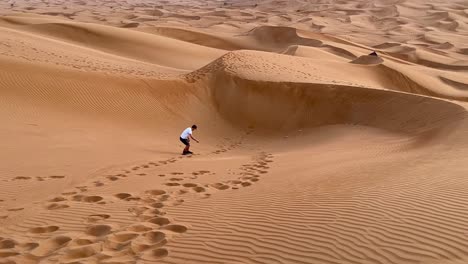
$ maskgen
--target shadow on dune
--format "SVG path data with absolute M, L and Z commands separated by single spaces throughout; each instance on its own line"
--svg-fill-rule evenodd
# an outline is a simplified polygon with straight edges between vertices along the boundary
M 221 59 L 199 70 L 200 78 L 195 84 L 206 88 L 217 112 L 231 123 L 242 126 L 252 126 L 273 130 L 291 130 L 329 125 L 343 124 L 367 126 L 410 135 L 426 134 L 431 131 L 446 127 L 466 117 L 466 110 L 461 106 L 445 100 L 402 92 L 332 84 L 257 80 L 236 73 L 235 68 L 223 64 L 230 63 Z M 237 55 L 230 55 L 235 61 Z M 191 75 L 197 75 L 196 71 Z

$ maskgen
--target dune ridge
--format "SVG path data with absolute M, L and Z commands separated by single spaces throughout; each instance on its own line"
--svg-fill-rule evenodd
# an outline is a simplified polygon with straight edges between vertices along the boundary
M 17 0 L 12 4 L 0 3 L 0 119 L 2 126 L 0 130 L 0 263 L 292 263 L 447 264 L 468 262 L 466 226 L 468 204 L 466 170 L 467 97 L 465 60 L 466 2 L 455 0 L 451 2 L 410 0 L 402 1 L 281 1 L 177 1 L 158 4 L 148 1 L 68 2 L 29 2 Z M 195 155 L 181 156 L 180 131 L 195 123 L 200 127 L 193 135 L 202 143 L 191 145 Z

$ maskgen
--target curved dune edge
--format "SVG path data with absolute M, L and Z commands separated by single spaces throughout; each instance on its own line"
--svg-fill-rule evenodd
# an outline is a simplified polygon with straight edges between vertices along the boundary
M 324 61 L 328 60 L 346 62 L 349 58 L 353 56 L 348 52 L 340 52 L 339 48 L 334 47 L 326 45 L 319 47 L 313 47 L 296 45 L 292 45 L 282 52 L 282 54 L 294 56 L 304 57 L 316 60 L 324 60 Z
M 196 44 L 207 47 L 226 50 L 231 50 L 249 49 L 254 50 L 280 52 L 292 45 L 297 45 L 313 47 L 326 47 L 321 40 L 311 38 L 301 37 L 298 33 L 298 29 L 291 27 L 267 26 L 259 26 L 245 32 L 231 36 L 226 36 L 222 34 L 211 34 L 191 29 L 172 27 L 164 27 L 153 27 L 139 28 L 138 31 L 146 32 Z M 336 53 L 342 53 L 346 51 L 337 50 Z M 333 47 L 329 49 L 333 51 Z
M 442 77 L 424 76 L 414 71 L 414 69 L 408 68 L 404 65 L 388 64 L 383 63 L 383 64 L 377 66 L 379 71 L 382 71 L 381 74 L 387 76 L 389 79 L 394 80 L 395 86 L 393 86 L 392 90 L 397 90 L 405 92 L 436 97 L 461 101 L 468 101 L 468 93 L 462 89 L 457 88 L 463 86 L 463 83 L 459 83 L 455 86 L 453 82 L 448 81 Z
M 18 23 L 22 26 L 14 26 L 15 30 L 19 30 L 26 34 L 33 33 L 35 37 L 46 36 L 53 43 L 57 40 L 62 41 L 61 45 L 74 45 L 73 49 L 90 49 L 94 52 L 100 52 L 108 57 L 104 60 L 108 68 L 112 68 L 115 63 L 109 61 L 109 55 L 116 59 L 129 59 L 136 63 L 142 60 L 148 64 L 144 68 L 149 69 L 150 64 L 158 65 L 158 71 L 174 72 L 185 72 L 199 68 L 225 54 L 227 45 L 235 45 L 235 43 L 243 43 L 247 46 L 261 49 L 261 43 L 268 43 L 276 47 L 287 47 L 281 51 L 286 54 L 317 59 L 329 59 L 337 61 L 341 58 L 353 59 L 353 64 L 362 65 L 379 65 L 376 69 L 377 74 L 382 75 L 382 79 L 395 79 L 394 83 L 383 88 L 458 100 L 468 100 L 468 94 L 460 89 L 456 89 L 461 85 L 451 85 L 441 79 L 430 77 L 435 81 L 431 83 L 416 76 L 422 74 L 412 74 L 404 67 L 394 68 L 395 63 L 382 63 L 379 59 L 366 56 L 358 58 L 351 52 L 345 49 L 328 44 L 324 44 L 320 41 L 299 36 L 296 29 L 285 27 L 276 28 L 269 26 L 258 27 L 249 32 L 244 36 L 237 36 L 242 39 L 212 36 L 208 34 L 186 30 L 169 28 L 161 29 L 183 36 L 188 35 L 189 39 L 183 40 L 199 40 L 199 45 L 161 36 L 132 31 L 124 35 L 120 34 L 123 29 L 87 24 L 58 22 L 57 20 L 24 17 L 3 17 L 4 24 Z M 155 75 L 154 71 L 145 73 L 138 69 L 130 69 L 127 73 L 150 76 Z M 95 68 L 90 65 L 81 65 L 72 67 L 85 68 Z M 302 43 L 310 46 L 293 45 L 287 46 L 292 43 Z M 125 73 L 126 69 L 114 69 L 114 71 Z M 115 43 L 127 42 L 130 44 L 122 46 Z M 187 50 L 195 50 L 198 52 L 192 52 L 187 56 Z M 289 36 L 286 41 L 279 41 L 284 37 Z M 217 48 L 206 47 L 210 45 Z
M 258 41 L 264 43 L 271 43 L 277 45 L 286 45 L 290 43 L 295 43 L 299 45 L 310 46 L 314 46 L 314 47 L 323 45 L 323 41 L 301 37 L 297 34 L 297 29 L 291 27 L 273 26 L 260 26 L 254 28 L 245 34 L 252 37 Z
M 464 91 L 468 91 L 468 84 L 466 83 L 459 82 L 445 77 L 440 76 L 439 78 L 445 83 L 457 89 Z
M 335 85 L 372 87 L 373 88 L 390 90 L 463 101 L 468 100 L 468 93 L 459 89 L 455 89 L 443 82 L 437 77 L 424 75 L 424 71 L 420 68 L 385 61 L 382 63 L 365 65 L 345 62 L 334 54 L 326 52 L 320 48 L 296 46 L 292 46 L 281 54 L 274 54 L 256 51 L 238 51 L 230 52 L 202 68 L 186 75 L 187 80 L 194 81 L 211 72 L 215 72 L 220 69 L 224 69 L 229 72 L 244 78 L 268 81 L 308 83 L 318 83 Z M 380 58 L 375 59 L 374 56 L 367 56 L 364 62 L 373 62 Z M 250 63 L 249 67 L 243 67 L 244 63 Z M 292 58 L 286 55 L 293 55 L 298 57 Z M 436 76 L 441 73 L 433 72 Z
M 400 133 L 416 134 L 428 131 L 462 119 L 465 115 L 464 108 L 456 104 L 439 99 L 394 91 L 382 90 L 327 83 L 311 83 L 289 82 L 285 80 L 267 81 L 265 76 L 257 79 L 239 72 L 234 59 L 230 66 L 223 57 L 212 63 L 185 76 L 189 83 L 176 79 L 143 81 L 136 79 L 109 77 L 98 74 L 81 73 L 69 70 L 63 70 L 59 73 L 56 68 L 38 70 L 32 65 L 10 63 L 9 73 L 1 77 L 3 85 L 17 88 L 1 92 L 4 96 L 18 98 L 32 105 L 43 106 L 52 109 L 58 107 L 62 110 L 85 114 L 95 115 L 97 106 L 90 98 L 112 98 L 112 101 L 100 100 L 99 115 L 116 117 L 124 123 L 148 122 L 158 116 L 163 118 L 169 115 L 185 115 L 198 112 L 208 120 L 212 114 L 219 114 L 232 124 L 245 127 L 252 126 L 269 130 L 276 128 L 283 130 L 290 130 L 336 124 L 348 124 L 374 127 Z M 77 84 L 76 89 L 65 89 L 58 84 L 72 81 Z M 416 85 L 404 84 L 407 79 L 403 79 L 401 88 L 406 86 L 408 90 L 414 91 Z M 180 98 L 185 98 L 186 105 L 182 107 Z M 26 69 L 30 69 L 29 74 L 24 75 Z M 235 54 L 225 55 L 236 58 Z M 28 83 L 38 83 L 32 86 Z M 206 104 L 212 105 L 206 109 Z
M 218 73 L 210 77 L 207 83 L 211 90 L 215 107 L 222 115 L 232 122 L 244 126 L 253 126 L 268 129 L 284 129 L 289 130 L 314 127 L 325 125 L 342 124 L 369 126 L 396 132 L 415 134 L 426 132 L 449 124 L 464 119 L 466 115 L 465 109 L 459 105 L 435 98 L 419 96 L 413 94 L 348 86 L 305 83 L 271 82 L 244 79 L 231 74 Z
M 191 82 L 203 83 L 198 85 L 209 87 L 216 109 L 231 122 L 246 126 L 257 126 L 269 129 L 276 128 L 293 129 L 333 124 L 351 124 L 375 127 L 397 132 L 418 134 L 464 118 L 466 114 L 465 108 L 453 103 L 435 98 L 394 91 L 373 89 L 326 83 L 305 83 L 282 81 L 269 81 L 263 76 L 258 79 L 237 71 L 243 68 L 234 66 L 237 54 L 230 53 L 199 70 L 185 76 Z M 400 78 L 404 89 L 423 93 L 427 90 L 406 78 Z M 228 63 L 234 60 L 234 64 Z
M 15 16 L 16 17 L 1 17 L 0 19 L 6 26 L 20 31 L 39 35 L 93 49 L 103 52 L 144 62 L 174 68 L 186 70 L 194 70 L 201 67 L 225 53 L 223 50 L 198 45 L 162 36 L 129 30 L 124 28 L 119 28 L 95 24 L 71 22 L 36 18 L 27 18 Z
M 234 50 L 246 48 L 248 45 L 242 42 L 231 37 L 225 37 L 198 31 L 181 28 L 171 27 L 148 27 L 144 28 L 140 28 L 137 30 L 144 32 L 156 34 L 200 45 L 214 48 L 219 49 L 230 50 Z
M 420 133 L 443 125 L 438 123 L 458 120 L 465 112 L 461 106 L 442 100 L 403 93 L 363 88 L 337 83 L 308 81 L 304 82 L 292 82 L 277 76 L 281 69 L 268 70 L 269 60 L 261 61 L 254 75 L 246 73 L 242 61 L 254 56 L 265 59 L 271 54 L 251 51 L 232 52 L 185 76 L 190 83 L 199 80 L 195 86 L 204 95 L 199 100 L 212 103 L 217 110 L 231 122 L 245 126 L 253 125 L 268 129 L 279 127 L 285 130 L 334 124 L 351 124 L 375 127 L 402 133 Z M 57 84 L 62 80 L 75 80 L 80 84 L 80 89 L 70 90 L 48 85 L 39 88 L 41 96 L 33 99 L 34 104 L 48 105 L 47 98 L 43 94 L 54 94 L 55 100 L 63 98 L 59 106 L 92 113 L 93 109 L 87 109 L 93 104 L 84 99 L 83 94 L 92 94 L 98 98 L 105 98 L 115 90 L 125 92 L 131 98 L 117 98 L 123 102 L 132 98 L 139 93 L 145 93 L 145 100 L 143 104 L 135 102 L 119 103 L 117 108 L 110 102 L 103 101 L 100 105 L 101 113 L 110 113 L 118 111 L 124 116 L 141 119 L 150 118 L 145 107 L 150 107 L 151 112 L 185 114 L 183 109 L 176 109 L 177 101 L 171 106 L 171 101 L 160 101 L 144 91 L 149 88 L 154 94 L 179 94 L 171 99 L 176 100 L 181 96 L 192 95 L 194 91 L 188 93 L 190 85 L 186 85 L 179 80 L 152 80 L 144 81 L 115 78 L 113 89 L 99 89 L 99 84 L 106 82 L 107 77 L 96 74 L 94 78 L 82 76 L 93 76 L 86 73 L 77 74 L 73 71 L 63 71 L 63 75 L 56 73 L 51 83 Z M 399 91 L 423 94 L 434 94 L 429 90 L 398 71 L 382 64 L 375 67 L 381 75 L 391 79 L 394 85 Z M 15 71 L 14 75 L 21 76 L 26 67 L 31 69 L 29 75 L 19 79 L 29 83 L 34 83 L 33 79 L 56 69 L 51 69 L 43 72 L 35 70 L 33 65 L 14 64 L 9 61 L 11 70 Z M 4 92 L 23 93 L 25 99 L 31 99 L 31 90 L 36 89 L 25 84 L 14 90 Z M 9 75 L 2 78 L 5 86 L 17 85 Z M 122 108 L 123 105 L 135 105 L 131 109 Z M 157 87 L 174 87 L 171 91 Z M 47 107 L 53 107 L 57 104 L 53 102 Z M 394 109 L 405 109 L 405 111 L 394 111 Z M 82 81 L 86 78 L 94 82 Z
M 467 60 L 462 61 L 440 55 L 439 55 L 437 50 L 432 50 L 432 52 L 427 51 L 423 49 L 418 49 L 412 46 L 404 45 L 396 43 L 384 43 L 379 45 L 373 46 L 375 48 L 379 51 L 383 52 L 389 56 L 416 64 L 425 66 L 431 68 L 443 70 L 460 71 L 465 71 L 468 69 Z

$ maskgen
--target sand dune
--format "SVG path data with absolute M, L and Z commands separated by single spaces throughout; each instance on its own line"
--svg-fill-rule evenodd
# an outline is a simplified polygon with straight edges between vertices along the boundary
M 22 25 L 20 30 L 37 34 L 43 35 L 57 39 L 119 56 L 138 60 L 163 66 L 180 69 L 195 69 L 204 65 L 224 53 L 221 51 L 207 48 L 203 49 L 185 42 L 178 42 L 174 40 L 154 36 L 154 35 L 129 32 L 123 33 L 121 29 L 97 25 L 88 25 L 72 23 L 49 23 L 51 22 L 42 23 L 36 19 L 30 21 L 19 18 L 9 18 L 2 20 L 12 24 L 18 24 Z M 194 58 L 186 60 L 191 54 Z M 196 53 L 190 52 L 196 48 Z M 120 43 L 126 43 L 124 46 Z
M 78 1 L 18 1 L 0 2 L 0 160 L 0 263 L 288 263 L 451 264 L 468 262 L 468 239 L 466 229 L 468 203 L 466 169 L 467 100 L 468 96 L 466 29 L 468 7 L 465 1 L 412 0 L 340 1 L 265 0 L 257 1 Z M 180 131 L 194 123 L 200 127 L 194 134 L 202 143 L 191 145 L 195 155 L 181 156 Z

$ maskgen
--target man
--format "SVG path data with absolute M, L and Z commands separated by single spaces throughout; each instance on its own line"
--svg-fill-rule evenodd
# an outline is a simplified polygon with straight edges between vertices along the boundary
M 183 131 L 180 137 L 180 141 L 185 145 L 182 155 L 186 155 L 191 154 L 193 153 L 190 151 L 189 152 L 190 144 L 190 138 L 199 143 L 199 141 L 192 136 L 193 131 L 197 129 L 197 126 L 195 125 L 191 126 L 193 127 L 189 127 Z

